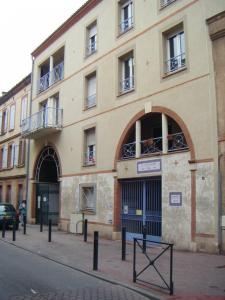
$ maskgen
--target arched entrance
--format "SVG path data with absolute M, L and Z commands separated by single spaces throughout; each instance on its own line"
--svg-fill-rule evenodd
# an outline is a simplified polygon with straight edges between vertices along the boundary
M 60 169 L 58 156 L 56 152 L 53 147 L 47 145 L 41 152 L 38 158 L 35 171 L 36 187 L 36 223 L 40 223 L 41 216 L 42 214 L 43 223 L 47 225 L 50 218 L 52 220 L 52 224 L 57 225 L 59 220 L 59 183 Z
M 178 181 L 174 182 L 170 178 L 177 178 L 176 169 L 171 164 L 170 155 L 173 155 L 173 161 L 177 164 L 182 165 L 182 159 L 194 159 L 194 147 L 187 128 L 184 123 L 174 112 L 158 107 L 153 107 L 151 113 L 140 112 L 131 120 L 125 129 L 121 137 L 116 151 L 115 164 L 118 174 L 116 189 L 115 212 L 114 227 L 117 232 L 122 227 L 126 227 L 128 239 L 141 236 L 144 227 L 148 237 L 153 240 L 160 240 L 162 236 L 162 229 L 166 229 L 164 234 L 166 234 L 167 227 L 162 224 L 166 224 L 170 221 L 166 218 L 172 212 L 171 207 L 181 205 L 182 195 L 186 196 Z M 191 187 L 192 199 L 194 199 L 194 193 Z M 176 199 L 180 203 L 175 203 Z M 162 198 L 163 193 L 166 197 Z M 174 193 L 174 184 L 176 188 Z

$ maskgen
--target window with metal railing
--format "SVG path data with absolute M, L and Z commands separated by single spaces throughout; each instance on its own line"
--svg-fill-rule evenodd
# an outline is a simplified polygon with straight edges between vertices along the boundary
M 127 31 L 131 28 L 132 28 L 134 23 L 133 16 L 133 1 L 131 0 L 127 1 L 122 1 L 119 3 L 120 9 L 120 18 L 119 29 L 119 34 L 125 33 Z
M 161 9 L 168 6 L 172 3 L 178 0 L 160 0 L 160 7 Z
M 120 84 L 120 93 L 122 93 L 127 92 L 134 89 L 134 62 L 133 51 L 128 54 L 120 58 L 119 63 L 120 61 L 120 73 L 121 71 L 120 79 L 121 77 Z
M 165 39 L 165 48 L 166 55 L 164 70 L 165 74 L 171 73 L 184 68 L 186 66 L 186 62 L 185 41 L 185 37 L 183 28 L 181 28 L 172 33 L 164 35 Z
M 88 166 L 95 165 L 96 163 L 96 159 L 95 134 L 95 127 L 91 128 L 90 128 L 84 131 L 84 166 Z
M 86 56 L 90 56 L 91 55 L 97 51 L 97 21 L 91 24 L 91 25 L 87 27 L 87 39 L 86 52 Z
M 96 76 L 96 72 L 95 72 L 87 76 L 86 77 L 86 88 L 85 95 L 86 93 L 85 109 L 88 109 L 93 107 L 96 106 L 96 80 L 97 80 Z

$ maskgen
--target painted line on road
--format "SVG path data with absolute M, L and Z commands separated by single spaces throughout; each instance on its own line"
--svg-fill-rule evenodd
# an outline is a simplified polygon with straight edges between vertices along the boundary
M 31 292 L 34 294 L 38 294 L 37 293 L 35 290 L 31 288 Z

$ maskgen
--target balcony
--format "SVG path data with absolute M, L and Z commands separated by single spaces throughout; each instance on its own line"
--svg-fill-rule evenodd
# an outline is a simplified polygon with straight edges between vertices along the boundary
M 162 137 L 157 137 L 159 138 L 151 138 L 140 142 L 141 146 L 141 157 L 144 157 L 149 155 L 158 153 L 162 153 L 162 141 L 163 143 Z M 173 152 L 187 150 L 188 146 L 185 138 L 183 133 L 181 132 L 179 133 L 171 134 L 167 136 L 168 144 L 168 152 Z M 132 142 L 132 143 L 123 144 L 121 154 L 121 159 L 128 159 L 135 158 L 136 156 L 136 142 Z
M 32 139 L 36 139 L 47 135 L 59 132 L 62 128 L 62 123 L 63 111 L 64 110 L 48 107 L 47 108 L 40 111 L 25 119 L 22 123 L 22 136 L 28 138 Z
M 64 78 L 64 62 L 61 62 L 53 68 L 51 72 L 49 72 L 42 76 L 38 82 L 38 93 L 40 93 L 46 90 L 51 86 Z

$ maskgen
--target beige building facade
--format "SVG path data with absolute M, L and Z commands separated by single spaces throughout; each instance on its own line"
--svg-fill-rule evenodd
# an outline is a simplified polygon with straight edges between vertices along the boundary
M 121 227 L 126 226 L 128 240 L 140 235 L 145 227 L 148 237 L 157 241 L 173 242 L 178 249 L 218 252 L 220 245 L 219 233 L 218 178 L 217 113 L 212 46 L 205 20 L 225 9 L 225 3 L 221 0 L 134 1 L 89 0 L 32 53 L 33 58 L 31 115 L 22 125 L 22 136 L 30 140 L 29 188 L 28 192 L 30 221 L 38 223 L 42 212 L 45 223 L 50 217 L 61 229 L 73 232 L 78 231 L 82 213 L 88 220 L 90 233 L 94 230 L 99 230 L 101 236 L 120 239 Z
M 224 252 L 225 250 L 225 183 L 225 119 L 225 87 L 224 83 L 225 77 L 225 57 L 224 53 L 225 47 L 225 11 L 223 11 L 213 16 L 207 20 L 207 25 L 208 23 L 210 37 L 212 41 L 213 56 L 215 77 L 216 89 L 217 116 L 218 144 L 218 157 L 219 191 L 218 199 L 219 211 L 219 228 L 221 228 L 221 231 L 219 231 L 219 237 L 221 241 L 221 247 Z
M 19 203 L 26 199 L 26 181 L 28 141 L 22 138 L 21 133 L 21 128 L 22 124 L 29 114 L 30 93 L 31 83 L 31 76 L 30 74 L 22 80 L 9 91 L 0 98 L 0 133 L 1 131 L 0 140 L 0 202 L 13 204 L 17 210 L 19 206 Z

